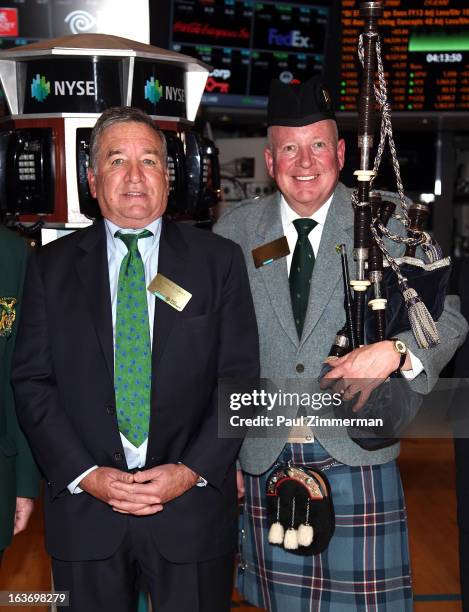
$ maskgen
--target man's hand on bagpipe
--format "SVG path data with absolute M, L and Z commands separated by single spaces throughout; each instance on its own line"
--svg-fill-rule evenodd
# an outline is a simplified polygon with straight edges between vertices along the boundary
M 322 379 L 320 385 L 322 389 L 331 387 L 336 392 L 340 393 L 344 401 L 350 401 L 358 395 L 353 407 L 353 412 L 357 412 L 363 408 L 374 389 L 378 387 L 394 372 L 398 369 L 400 361 L 400 355 L 394 350 L 392 341 L 386 340 L 369 345 L 366 345 L 356 349 L 342 357 L 327 360 L 330 370 Z M 405 370 L 411 369 L 410 358 L 407 354 L 406 361 L 401 369 Z

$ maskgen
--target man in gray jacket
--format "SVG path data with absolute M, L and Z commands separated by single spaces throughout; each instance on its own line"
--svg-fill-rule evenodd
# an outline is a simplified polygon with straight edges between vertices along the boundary
M 400 612 L 413 609 L 405 505 L 396 460 L 399 444 L 369 452 L 350 439 L 346 430 L 314 429 L 267 438 L 246 437 L 239 457 L 245 479 L 245 508 L 241 547 L 243 562 L 238 585 L 248 601 L 271 612 L 384 610 Z M 245 254 L 259 327 L 262 378 L 274 379 L 316 380 L 335 336 L 345 321 L 341 263 L 334 246 L 343 242 L 350 258 L 353 246 L 353 214 L 350 191 L 338 181 L 344 163 L 345 143 L 339 137 L 329 94 L 315 78 L 301 85 L 289 86 L 274 81 L 271 88 L 268 112 L 268 144 L 264 154 L 267 167 L 279 190 L 272 196 L 242 202 L 224 214 L 214 230 L 240 244 Z M 329 479 L 335 514 L 335 532 L 325 552 L 315 555 L 299 556 L 269 542 L 265 495 L 266 479 L 274 466 L 288 461 L 322 469 Z M 384 380 L 398 369 L 416 392 L 427 393 L 467 333 L 467 324 L 457 311 L 447 304 L 437 324 L 441 343 L 429 350 L 419 349 L 410 330 L 400 334 L 399 342 L 388 340 L 359 348 L 333 363 L 333 376 L 353 382 L 344 395 L 361 394 L 355 407 L 361 407 L 369 393 L 366 379 Z M 285 236 L 291 253 L 256 269 L 253 261 L 252 250 Z

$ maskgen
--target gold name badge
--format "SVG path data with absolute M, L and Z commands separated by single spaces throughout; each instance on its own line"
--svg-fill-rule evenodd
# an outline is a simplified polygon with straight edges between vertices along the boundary
M 252 254 L 255 267 L 258 268 L 269 264 L 274 261 L 290 254 L 287 238 L 284 236 L 280 238 L 256 248 L 257 249 L 252 250 Z
M 161 300 L 165 302 L 178 311 L 182 311 L 185 307 L 193 295 L 160 273 L 158 273 L 150 283 L 148 287 L 148 290 Z

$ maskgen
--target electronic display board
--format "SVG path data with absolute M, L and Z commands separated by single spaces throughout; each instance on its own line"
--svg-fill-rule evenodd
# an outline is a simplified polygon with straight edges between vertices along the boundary
M 303 81 L 315 74 L 322 74 L 326 59 L 331 9 L 328 0 L 285 2 L 245 0 L 173 0 L 171 4 L 169 48 L 202 60 L 214 68 L 208 79 L 202 103 L 206 105 L 252 108 L 264 108 L 271 78 L 277 78 L 289 84 L 294 78 Z
M 149 10 L 147 0 L 131 0 L 131 19 L 128 14 L 127 0 L 0 0 L 0 49 L 5 49 L 30 43 L 45 39 L 51 39 L 74 34 L 93 33 L 106 33 L 129 38 L 148 43 Z
M 388 86 L 388 94 L 393 111 L 418 112 L 452 112 L 469 111 L 469 3 L 465 0 L 384 0 L 383 16 L 378 22 L 381 41 L 383 62 Z M 363 30 L 363 21 L 359 15 L 359 0 L 342 0 L 341 21 L 342 36 L 340 48 L 340 81 L 337 87 L 337 111 L 356 111 L 362 71 L 357 58 L 357 37 Z
M 0 4 L 0 49 L 5 49 L 38 41 L 74 33 L 89 32 L 97 32 L 96 11 L 105 3 L 100 0 L 3 0 Z

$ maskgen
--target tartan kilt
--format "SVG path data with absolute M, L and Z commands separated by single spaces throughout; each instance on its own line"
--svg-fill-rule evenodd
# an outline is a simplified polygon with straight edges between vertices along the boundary
M 269 544 L 266 514 L 265 485 L 270 471 L 260 476 L 245 475 L 246 497 L 240 524 L 240 562 L 238 572 L 238 589 L 249 603 L 273 612 L 406 612 L 413 609 L 405 504 L 399 472 L 395 461 L 380 465 L 351 467 L 335 461 L 319 443 L 309 444 L 287 444 L 279 458 L 277 463 L 292 462 L 322 468 L 330 482 L 336 522 L 335 531 L 327 549 L 322 554 L 311 556 L 297 556 L 280 547 Z

